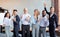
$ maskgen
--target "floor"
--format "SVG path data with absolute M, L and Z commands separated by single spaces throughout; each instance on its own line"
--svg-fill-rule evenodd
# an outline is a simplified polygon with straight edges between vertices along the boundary
M 0 33 L 0 37 L 6 37 L 6 34 L 4 33 Z M 47 37 L 50 37 L 49 34 L 50 33 L 47 33 Z M 59 37 L 60 37 L 60 36 L 56 36 Z

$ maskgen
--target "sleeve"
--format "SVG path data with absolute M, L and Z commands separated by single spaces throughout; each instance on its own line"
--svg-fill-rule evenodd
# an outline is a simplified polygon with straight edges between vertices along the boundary
M 20 20 L 21 18 L 21 22 L 22 22 L 26 19 L 25 18 L 24 19 L 22 14 Z
M 33 21 L 32 17 L 31 16 L 31 25 Z
M 55 16 L 55 22 L 57 28 L 58 26 L 58 18 L 56 14 Z
M 45 6 L 44 9 L 49 16 L 50 14 L 47 10 Z
M 9 24 L 12 29 L 13 29 L 13 21 L 9 19 Z
M 31 18 L 31 24 L 33 24 L 35 22 L 33 16 Z
M 14 19 L 14 16 L 11 16 L 10 20 Z
M 17 22 L 19 23 L 20 21 L 20 19 L 18 15 L 17 14 L 16 21 Z
M 4 19 L 3 22 L 4 25 L 6 25 L 6 19 Z
M 49 26 L 49 20 L 47 20 L 47 26 Z
M 46 17 L 44 21 L 45 21 L 45 25 L 48 26 L 49 26 L 49 21 L 47 17 Z

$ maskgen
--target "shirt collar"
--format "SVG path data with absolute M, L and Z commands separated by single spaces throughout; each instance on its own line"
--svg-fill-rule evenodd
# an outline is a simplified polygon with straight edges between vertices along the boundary
M 53 13 L 49 16 L 52 17 L 54 13 Z

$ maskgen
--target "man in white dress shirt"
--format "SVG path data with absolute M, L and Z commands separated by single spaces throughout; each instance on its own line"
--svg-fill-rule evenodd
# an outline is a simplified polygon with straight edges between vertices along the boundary
M 29 37 L 30 37 L 30 17 L 31 17 L 29 13 L 28 15 L 28 9 L 26 8 L 24 8 L 24 13 L 21 17 L 22 27 L 22 37 L 25 37 L 25 34 L 26 33 L 28 34 L 26 36 Z
M 40 21 L 40 25 L 39 32 L 40 30 L 39 35 L 39 37 L 41 37 L 41 33 L 43 36 L 44 37 L 46 37 L 46 28 L 49 24 L 48 16 L 46 15 L 46 11 L 44 9 L 42 12 L 42 17 Z

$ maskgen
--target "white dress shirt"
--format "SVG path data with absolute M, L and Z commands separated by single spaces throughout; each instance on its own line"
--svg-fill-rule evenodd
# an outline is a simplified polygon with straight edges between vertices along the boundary
M 49 25 L 49 21 L 47 17 L 48 16 L 46 16 L 42 17 L 42 19 L 40 21 L 40 25 L 41 27 L 45 27 Z
M 30 21 L 31 15 L 27 13 L 27 14 L 23 14 L 21 20 L 23 25 L 24 24 L 24 25 L 29 25 L 31 23 L 29 22 Z M 29 19 L 28 19 L 29 16 Z M 29 20 L 29 21 L 28 20 Z
M 10 26 L 10 19 L 6 17 L 5 17 L 3 21 L 3 24 L 6 26 Z
M 12 30 L 14 28 L 13 25 L 14 27 L 13 20 L 15 16 L 13 16 L 15 15 L 11 16 L 10 21 L 11 26 L 10 24 Z

